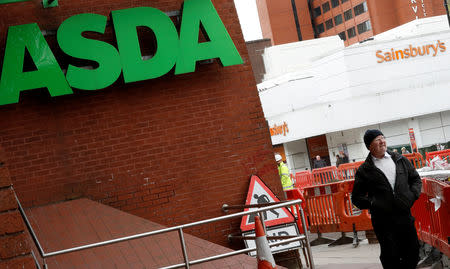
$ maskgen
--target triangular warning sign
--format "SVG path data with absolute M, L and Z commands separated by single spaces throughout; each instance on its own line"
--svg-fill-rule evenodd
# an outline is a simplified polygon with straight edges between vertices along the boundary
M 280 201 L 258 176 L 252 175 L 250 182 L 249 189 L 246 200 L 246 205 L 263 204 L 265 203 L 278 202 Z M 294 218 L 290 212 L 285 208 L 280 208 L 276 209 L 270 210 L 263 213 L 264 220 L 267 227 L 287 223 L 294 222 Z M 240 227 L 242 231 L 254 230 L 254 218 L 257 213 L 253 214 L 245 215 L 242 219 Z M 253 211 L 258 208 L 246 208 L 245 211 Z

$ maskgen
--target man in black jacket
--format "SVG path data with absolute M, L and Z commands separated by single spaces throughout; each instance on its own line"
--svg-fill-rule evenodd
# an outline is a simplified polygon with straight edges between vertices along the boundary
M 364 136 L 364 143 L 370 152 L 366 160 L 356 172 L 354 186 L 352 194 L 352 201 L 359 209 L 370 209 L 372 224 L 380 246 L 381 251 L 380 259 L 384 269 L 415 269 L 419 259 L 419 244 L 416 230 L 414 224 L 414 219 L 411 214 L 410 209 L 420 195 L 422 182 L 420 177 L 408 159 L 397 153 L 387 151 L 385 138 L 380 130 L 367 130 Z

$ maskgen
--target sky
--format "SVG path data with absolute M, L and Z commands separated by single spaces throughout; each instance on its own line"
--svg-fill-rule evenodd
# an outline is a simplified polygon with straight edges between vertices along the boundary
M 259 22 L 258 12 L 256 6 L 256 0 L 234 0 L 243 33 L 245 41 L 249 41 L 263 38 Z

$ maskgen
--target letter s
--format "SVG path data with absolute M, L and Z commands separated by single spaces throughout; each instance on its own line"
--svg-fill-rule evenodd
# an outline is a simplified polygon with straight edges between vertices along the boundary
M 115 82 L 121 74 L 121 61 L 118 51 L 111 45 L 105 42 L 86 38 L 82 36 L 82 32 L 90 31 L 103 34 L 106 26 L 107 17 L 96 14 L 87 13 L 73 16 L 65 20 L 60 26 L 57 32 L 57 37 L 58 43 L 64 53 L 68 55 L 76 58 L 94 61 L 100 65 L 94 69 L 87 69 L 69 65 L 67 71 L 66 78 L 70 85 L 76 88 L 86 90 L 96 90 L 106 88 Z
M 446 50 L 445 43 L 444 42 L 440 42 L 438 39 L 439 48 L 441 49 L 441 52 L 445 52 Z
M 385 61 L 385 59 L 383 55 L 381 54 L 382 52 L 381 50 L 377 50 L 376 53 L 376 57 L 377 57 L 381 59 L 377 61 L 377 63 L 381 63 Z

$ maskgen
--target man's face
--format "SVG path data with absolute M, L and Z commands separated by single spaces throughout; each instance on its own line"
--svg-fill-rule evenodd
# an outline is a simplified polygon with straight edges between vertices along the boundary
M 369 149 L 372 155 L 377 156 L 375 157 L 382 156 L 385 154 L 387 148 L 386 145 L 386 141 L 383 135 L 378 135 L 371 143 Z
M 316 160 L 320 160 L 321 159 L 320 156 L 316 156 Z

